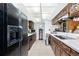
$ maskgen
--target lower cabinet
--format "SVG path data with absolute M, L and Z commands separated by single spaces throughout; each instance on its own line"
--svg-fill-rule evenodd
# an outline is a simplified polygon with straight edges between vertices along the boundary
M 61 54 L 61 49 L 58 44 L 57 46 L 56 44 L 55 50 L 55 54 L 56 56 L 60 56 Z
M 70 52 L 71 56 L 79 56 L 79 52 L 78 54 L 75 50 L 72 49 L 70 50 L 71 54 Z
M 55 54 L 56 46 L 56 45 L 54 41 L 52 41 L 53 43 L 52 48 Z
M 49 37 L 51 37 L 49 39 L 50 45 L 53 51 L 56 56 L 79 56 L 79 53 L 74 50 L 65 44 L 54 37 L 50 35 Z
M 70 55 L 66 53 L 62 48 L 61 50 L 61 54 L 59 55 L 64 56 L 70 56 Z
M 48 41 L 51 46 L 52 43 L 50 34 L 48 40 Z
M 29 43 L 28 42 L 29 47 L 29 51 L 36 39 L 36 34 L 34 34 L 28 37 Z

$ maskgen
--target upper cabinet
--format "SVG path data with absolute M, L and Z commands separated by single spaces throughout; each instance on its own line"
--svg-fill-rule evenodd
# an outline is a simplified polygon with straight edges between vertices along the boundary
M 73 3 L 71 7 L 69 13 L 70 11 L 70 16 L 74 17 L 78 17 L 79 15 L 79 3 Z
M 15 6 L 10 3 L 8 3 L 7 5 L 6 3 L 7 9 L 6 13 L 7 11 L 7 21 L 8 25 L 19 25 L 19 14 L 18 10 Z
M 72 3 L 67 4 L 56 16 L 52 19 L 52 24 L 56 24 L 59 20 L 57 19 L 59 19 L 65 15 L 68 14 L 69 17 L 70 13 L 70 8 L 72 5 Z
M 18 18 L 19 16 L 19 11 L 15 6 L 10 3 L 8 3 L 7 6 L 7 13 L 8 15 L 12 15 L 14 17 Z
M 34 26 L 34 22 L 30 20 L 28 22 L 28 31 L 31 32 L 35 32 Z
M 23 27 L 23 34 L 26 34 L 27 32 L 27 18 L 23 13 L 19 16 L 21 17 L 19 21 L 19 25 Z
M 33 21 L 29 21 L 29 29 L 32 29 L 30 30 L 34 29 L 34 25 Z
M 5 5 L 7 5 L 7 17 L 8 21 L 7 19 L 9 25 L 16 25 L 14 24 L 18 25 L 22 25 L 22 21 L 27 21 L 27 16 L 23 13 L 21 12 L 23 11 L 21 11 L 14 6 L 13 4 L 9 3 Z
M 70 3 L 68 4 L 55 16 L 52 21 L 52 24 L 55 24 L 60 25 L 60 29 L 62 29 L 62 31 L 73 32 L 77 29 L 77 27 L 79 24 L 79 4 L 77 3 Z M 63 16 L 64 16 L 66 15 L 68 16 L 63 18 Z

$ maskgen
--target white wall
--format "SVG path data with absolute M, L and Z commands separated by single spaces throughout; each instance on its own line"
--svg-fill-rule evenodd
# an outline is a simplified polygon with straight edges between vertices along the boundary
M 59 28 L 61 26 L 57 25 L 52 25 L 52 30 L 51 28 L 52 32 L 55 30 L 55 28 Z
M 51 32 L 55 30 L 55 28 L 58 28 L 60 26 L 56 25 L 52 25 L 51 21 L 49 20 L 47 21 L 46 21 L 42 24 L 41 25 L 43 26 L 40 26 L 40 23 L 36 23 L 38 22 L 34 23 L 34 28 L 36 32 L 36 38 L 38 41 L 39 37 L 39 28 L 41 27 L 43 30 L 43 38 L 45 41 L 46 37 L 46 33 L 49 32 L 49 28 Z
M 42 28 L 44 32 L 44 23 L 38 23 L 40 22 L 36 23 L 38 22 L 34 23 L 34 28 L 36 32 L 36 38 L 38 41 L 39 37 L 39 29 Z M 44 37 L 44 33 L 43 31 L 43 35 Z
M 51 28 L 52 24 L 50 20 L 47 21 L 46 19 L 44 26 L 45 24 L 44 31 L 44 35 L 43 39 L 46 40 L 46 33 L 49 32 L 49 28 L 51 31 L 52 27 Z
M 55 29 L 56 28 L 60 27 L 57 25 L 52 25 L 52 21 L 50 20 L 47 21 L 46 19 L 44 26 L 44 32 L 43 36 L 44 34 L 43 39 L 46 40 L 46 33 L 49 32 L 53 32 Z
M 38 41 L 39 37 L 39 32 L 40 24 L 38 23 L 34 23 L 34 28 L 36 32 L 36 38 Z

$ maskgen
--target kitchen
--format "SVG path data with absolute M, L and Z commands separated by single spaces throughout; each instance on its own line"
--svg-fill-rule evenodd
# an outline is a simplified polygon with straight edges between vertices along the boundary
M 49 42 L 56 56 L 78 56 L 79 55 L 78 50 L 78 36 L 79 38 L 78 34 L 79 34 L 78 30 L 79 28 L 78 29 L 79 24 L 78 17 L 78 4 L 75 3 L 71 4 L 71 3 L 67 5 L 59 12 L 60 13 L 56 16 L 55 17 L 52 22 L 53 22 L 54 26 L 55 24 L 58 25 L 58 29 L 57 27 L 54 32 L 48 33 L 50 34 L 49 37 Z
M 24 3 L 0 3 L 0 28 L 1 26 L 0 31 L 0 56 L 79 56 L 79 47 L 78 49 L 79 44 L 78 41 L 79 41 L 78 37 L 79 39 L 79 4 L 77 3 L 42 3 L 38 4 Z

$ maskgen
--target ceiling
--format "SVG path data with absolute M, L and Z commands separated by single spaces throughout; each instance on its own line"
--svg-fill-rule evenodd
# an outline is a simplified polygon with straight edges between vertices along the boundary
M 15 6 L 20 10 L 26 15 L 27 15 L 28 20 L 31 20 L 35 22 L 39 22 L 48 20 L 52 20 L 63 8 L 68 4 L 66 3 L 40 3 L 38 4 L 34 3 L 36 4 L 32 3 L 13 3 L 14 7 Z

